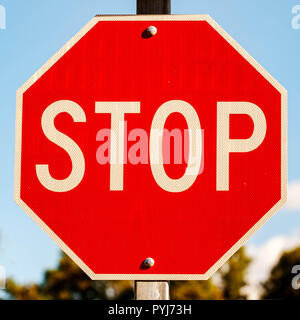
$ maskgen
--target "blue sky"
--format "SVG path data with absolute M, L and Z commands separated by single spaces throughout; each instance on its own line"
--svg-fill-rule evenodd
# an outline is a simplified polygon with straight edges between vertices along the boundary
M 13 202 L 15 98 L 17 89 L 96 14 L 135 14 L 136 0 L 53 0 L 49 1 L 31 0 L 0 0 L 0 4 L 6 8 L 6 30 L 0 30 L 0 146 L 1 153 L 0 162 L 0 264 L 6 268 L 7 274 L 23 282 L 40 280 L 43 269 L 56 266 L 59 250 L 52 240 Z M 300 83 L 299 79 L 300 67 L 300 31 L 292 28 L 291 21 L 293 17 L 292 9 L 295 5 L 300 4 L 300 0 L 225 0 L 172 0 L 172 14 L 209 14 L 289 91 L 289 181 L 300 181 L 300 154 L 298 146 L 300 135 L 300 110 L 299 106 L 300 94 Z M 278 235 L 290 235 L 300 232 L 300 205 L 291 210 L 284 208 L 274 217 L 250 240 L 250 244 L 257 246 Z M 293 193 L 298 198 L 298 191 Z

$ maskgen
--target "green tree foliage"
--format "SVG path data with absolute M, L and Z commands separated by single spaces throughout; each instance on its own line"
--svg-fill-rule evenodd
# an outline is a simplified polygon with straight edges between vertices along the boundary
M 58 300 L 107 299 L 128 300 L 133 299 L 133 282 L 129 281 L 92 281 L 88 277 L 75 263 L 63 253 L 55 270 L 47 270 L 44 274 L 43 280 L 40 284 L 22 285 L 17 284 L 11 279 L 7 281 L 7 293 L 11 299 L 24 300 Z M 215 284 L 213 280 L 203 281 L 171 281 L 171 298 L 175 300 L 201 300 L 240 299 L 245 298 L 240 292 L 241 288 L 245 285 L 244 276 L 250 260 L 246 255 L 244 249 L 241 249 L 236 255 L 231 258 L 227 264 L 226 271 L 220 272 L 221 284 Z
M 293 289 L 292 284 L 292 280 L 295 275 L 296 274 L 292 274 L 292 270 L 295 265 L 300 265 L 300 247 L 296 248 L 296 249 L 283 253 L 278 262 L 271 271 L 268 279 L 263 285 L 264 292 L 262 298 L 265 299 L 300 299 L 300 289 L 298 290 Z
M 206 281 L 172 281 L 170 290 L 171 292 L 171 299 L 174 300 L 219 300 L 223 299 L 222 292 L 211 280 Z
M 107 281 L 93 281 L 70 259 L 64 254 L 62 254 L 58 266 L 55 270 L 47 270 L 44 274 L 44 278 L 41 284 L 34 284 L 25 286 L 16 284 L 12 279 L 7 281 L 7 292 L 11 298 L 19 300 L 59 300 L 108 299 L 112 298 L 121 299 L 129 299 L 133 297 L 133 289 L 131 283 L 128 281 L 117 281 L 113 282 Z
M 244 248 L 241 248 L 227 263 L 217 274 L 221 279 L 220 283 L 217 286 L 212 280 L 204 281 L 175 281 L 171 283 L 171 297 L 175 300 L 209 300 L 232 299 L 246 299 L 246 295 L 245 297 L 240 290 L 246 285 L 245 276 L 247 269 L 251 261 L 247 256 Z
M 39 288 L 37 284 L 28 285 L 24 286 L 16 284 L 12 279 L 9 279 L 6 284 L 6 291 L 11 299 L 24 300 L 43 300 L 44 296 L 43 298 L 40 292 L 39 293 Z
M 251 260 L 246 254 L 244 246 L 228 261 L 227 265 L 220 271 L 222 279 L 223 285 L 223 295 L 224 299 L 231 300 L 239 300 L 248 298 L 242 293 L 242 289 L 246 286 L 245 278 L 247 270 Z

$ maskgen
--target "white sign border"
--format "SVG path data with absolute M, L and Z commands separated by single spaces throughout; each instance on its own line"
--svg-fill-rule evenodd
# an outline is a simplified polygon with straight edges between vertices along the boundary
M 16 202 L 57 244 L 91 279 L 96 280 L 207 280 L 264 224 L 268 220 L 283 206 L 286 201 L 287 195 L 287 90 L 276 80 L 249 54 L 227 33 L 208 15 L 121 15 L 119 16 L 96 16 L 69 41 L 30 78 L 17 92 L 16 129 L 15 152 L 15 192 L 14 197 Z M 282 101 L 282 112 L 281 116 L 282 126 L 282 153 L 281 157 L 282 161 L 281 178 L 281 200 L 258 222 L 220 259 L 204 274 L 96 274 L 34 213 L 20 197 L 21 169 L 22 129 L 22 117 L 23 93 L 29 88 L 45 73 L 90 30 L 100 21 L 206 21 L 264 77 L 268 81 L 281 93 Z

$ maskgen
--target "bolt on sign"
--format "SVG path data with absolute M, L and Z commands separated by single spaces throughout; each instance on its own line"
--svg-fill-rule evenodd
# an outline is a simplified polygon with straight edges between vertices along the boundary
M 15 200 L 92 279 L 178 280 L 207 279 L 233 255 L 286 201 L 287 170 L 286 165 L 287 91 L 208 15 L 180 15 L 152 16 L 97 16 L 86 26 L 20 88 L 17 94 L 16 169 Z

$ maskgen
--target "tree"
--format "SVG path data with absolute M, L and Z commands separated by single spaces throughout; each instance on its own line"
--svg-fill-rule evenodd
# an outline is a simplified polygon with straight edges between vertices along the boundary
M 266 282 L 262 284 L 264 292 L 262 296 L 263 299 L 300 299 L 300 288 L 298 291 L 292 287 L 292 281 L 296 274 L 292 274 L 292 270 L 295 265 L 300 265 L 300 247 L 296 248 L 296 249 L 289 251 L 283 253 L 278 262 L 273 268 L 270 273 L 269 277 Z
M 69 258 L 64 254 L 62 254 L 58 266 L 55 270 L 47 270 L 44 274 L 44 278 L 41 284 L 23 285 L 18 285 L 11 279 L 7 281 L 7 292 L 11 298 L 21 300 L 82 300 L 87 299 L 91 300 L 96 299 L 109 299 L 113 298 L 120 299 L 129 299 L 133 297 L 133 289 L 131 283 L 128 281 L 117 281 L 113 282 L 109 281 L 93 281 Z
M 44 274 L 43 280 L 40 284 L 20 285 L 15 282 L 11 279 L 7 281 L 7 292 L 10 299 L 27 300 L 62 300 L 105 299 L 130 300 L 134 298 L 133 281 L 93 281 L 69 258 L 63 253 L 55 270 L 46 270 Z M 213 280 L 203 281 L 171 281 L 171 298 L 175 300 L 201 300 L 240 299 L 245 298 L 240 292 L 245 283 L 244 276 L 250 260 L 246 255 L 244 249 L 240 249 L 228 262 L 226 267 L 223 271 L 219 271 L 219 277 L 222 282 L 216 284 Z
M 6 292 L 8 295 L 10 299 L 25 300 L 43 300 L 44 298 L 39 291 L 39 287 L 35 284 L 29 285 L 24 286 L 16 284 L 12 279 L 9 279 L 6 284 Z
M 224 268 L 222 268 L 220 272 L 223 284 L 223 293 L 224 299 L 233 300 L 239 300 L 248 298 L 242 293 L 242 289 L 246 286 L 245 277 L 246 273 L 251 260 L 246 254 L 244 246 L 238 251 L 233 255 Z
M 220 300 L 223 298 L 221 290 L 210 280 L 206 281 L 171 281 L 171 299 L 176 300 Z
M 246 272 L 251 260 L 246 254 L 244 246 L 231 258 L 230 258 L 226 265 L 217 273 L 217 277 L 221 280 L 216 284 L 213 280 L 203 281 L 177 281 L 171 282 L 171 296 L 173 299 L 184 300 L 209 300 L 232 299 L 246 299 L 247 297 L 242 294 L 242 288 L 246 285 L 245 278 Z

